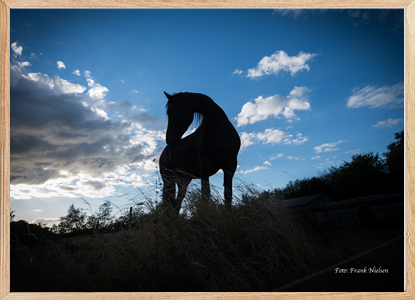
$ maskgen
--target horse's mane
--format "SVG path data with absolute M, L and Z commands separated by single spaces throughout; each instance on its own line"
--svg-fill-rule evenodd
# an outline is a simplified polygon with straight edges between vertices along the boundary
M 203 114 L 199 113 L 200 112 L 195 112 L 194 115 L 194 120 L 192 124 L 189 127 L 193 126 L 195 128 L 199 127 L 202 123 L 204 117 Z M 170 96 L 175 97 L 179 97 L 183 95 L 191 94 L 193 93 L 185 92 L 180 92 L 178 93 L 174 93 Z M 170 100 L 168 100 L 165 107 L 166 111 L 166 113 L 169 108 L 170 104 Z
M 191 94 L 188 92 L 180 92 L 178 93 L 173 93 L 172 96 L 178 96 L 186 94 Z

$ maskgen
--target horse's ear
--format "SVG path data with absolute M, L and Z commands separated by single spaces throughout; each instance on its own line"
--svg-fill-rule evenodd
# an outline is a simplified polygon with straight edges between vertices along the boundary
M 173 97 L 164 91 L 164 93 L 168 100 L 171 100 L 171 97 Z

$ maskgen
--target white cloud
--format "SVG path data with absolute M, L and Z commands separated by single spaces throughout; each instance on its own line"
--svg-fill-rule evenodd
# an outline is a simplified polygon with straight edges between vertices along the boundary
M 254 133 L 249 133 L 243 132 L 240 134 L 241 142 L 241 150 L 248 147 L 249 146 L 255 144 L 254 140 L 256 139 L 256 134 Z
M 231 74 L 234 75 L 235 74 L 240 75 L 244 72 L 243 71 L 238 69 L 234 69 L 236 70 Z
M 282 142 L 284 138 L 288 137 L 286 136 L 288 135 L 284 132 L 280 130 L 276 129 L 267 129 L 262 133 L 258 133 L 256 136 L 256 138 L 264 143 L 269 143 L 273 144 Z
M 40 73 L 30 73 L 27 75 L 21 75 L 24 77 L 31 80 L 36 82 L 42 86 L 47 87 L 59 94 L 70 94 L 74 93 L 76 94 L 83 93 L 87 88 L 78 84 L 74 84 L 66 80 L 56 76 L 52 79 L 48 75 Z
M 85 70 L 84 73 L 84 77 L 88 79 L 89 78 L 91 78 L 91 71 L 87 70 Z
M 55 90 L 61 91 L 63 93 L 67 93 L 65 94 L 72 93 L 83 93 L 86 89 L 86 87 L 76 84 L 71 83 L 68 81 L 56 76 L 54 79 L 55 86 Z
M 138 91 L 136 90 L 132 90 L 132 93 L 138 93 Z
M 83 73 L 87 81 L 88 87 L 91 88 L 87 91 L 87 95 L 93 99 L 97 100 L 104 99 L 106 95 L 106 94 L 109 90 L 105 87 L 100 84 L 95 82 L 92 78 L 91 73 L 91 72 L 87 70 Z
M 347 142 L 343 140 L 339 140 L 338 142 L 329 143 L 325 143 L 319 146 L 317 146 L 313 148 L 316 152 L 317 153 L 326 152 L 330 152 L 340 150 L 339 148 L 333 148 L 336 146 L 341 143 L 345 142 Z
M 311 160 L 320 159 L 320 156 L 314 156 L 316 157 L 312 157 Z
M 289 56 L 283 51 L 278 51 L 270 56 L 263 57 L 255 68 L 248 69 L 248 73 L 246 76 L 252 79 L 261 77 L 265 75 L 269 75 L 274 74 L 276 75 L 282 71 L 289 72 L 293 76 L 300 71 L 305 70 L 309 71 L 309 65 L 306 63 L 318 54 L 313 54 L 305 53 L 301 52 L 295 56 Z
M 65 64 L 61 61 L 57 61 L 58 70 L 59 69 L 63 69 L 61 68 L 65 69 L 66 68 Z
M 304 158 L 289 156 L 286 157 L 290 160 L 306 160 Z
M 378 128 L 383 128 L 388 127 L 386 128 L 391 128 L 403 121 L 403 119 L 402 118 L 398 119 L 393 119 L 389 118 L 389 119 L 382 121 L 380 121 L 376 124 L 372 125 L 373 127 Z
M 355 150 L 351 150 L 344 152 L 346 153 L 350 153 L 354 154 L 358 153 L 361 149 L 357 149 Z
M 31 66 L 31 64 L 30 63 L 26 61 L 27 62 L 16 62 L 17 65 L 21 68 L 28 67 L 26 66 Z
M 239 171 L 241 172 L 239 173 L 246 174 L 257 171 L 262 170 L 268 169 L 268 167 L 264 166 L 257 166 L 252 169 L 243 171 Z
M 329 152 L 336 151 L 340 150 L 340 148 L 327 148 L 323 151 L 325 152 Z
M 301 133 L 298 133 L 297 136 L 297 138 L 292 140 L 292 141 L 287 144 L 289 144 L 294 143 L 292 144 L 298 145 L 302 144 L 308 140 L 308 137 L 303 137 Z
M 85 77 L 87 81 L 88 87 L 90 87 L 90 88 L 94 86 L 95 82 L 92 78 L 91 76 L 91 72 L 87 70 L 84 73 L 84 77 Z
M 103 110 L 98 108 L 91 107 L 91 109 L 94 113 L 100 117 L 104 118 L 105 120 L 109 120 L 107 113 Z
M 252 169 L 243 171 L 237 171 L 237 173 L 246 174 L 254 172 L 261 170 L 265 170 L 268 169 L 268 166 L 271 166 L 271 163 L 267 161 L 265 161 L 263 162 L 264 166 L 256 166 Z
M 281 158 L 283 155 L 283 153 L 282 153 L 275 155 L 271 157 L 270 156 L 270 160 L 275 160 L 273 159 Z
M 338 157 L 337 156 L 333 156 L 333 157 L 326 158 L 326 160 L 318 165 L 322 166 L 332 164 L 340 164 L 341 162 L 337 160 L 337 161 L 334 160 Z
M 363 88 L 354 88 L 352 91 L 353 95 L 347 98 L 347 107 L 352 108 L 359 108 L 365 106 L 369 106 L 369 108 L 393 108 L 402 107 L 404 103 L 404 86 L 402 82 L 391 86 L 385 86 L 381 87 L 368 85 Z
M 242 108 L 236 119 L 238 127 L 249 124 L 253 124 L 256 122 L 264 120 L 271 116 L 278 118 L 281 114 L 287 119 L 297 118 L 294 112 L 296 110 L 310 110 L 310 104 L 305 94 L 310 91 L 305 87 L 295 87 L 286 97 L 278 95 L 271 96 L 264 99 L 261 95 L 255 99 L 255 103 L 249 102 L 245 103 Z
M 60 222 L 60 218 L 37 218 L 30 223 L 34 224 L 38 224 L 40 223 L 48 227 L 52 227 L 51 226 L 56 224 L 56 225 Z
M 302 134 L 300 133 L 297 134 L 297 139 L 292 139 L 293 135 L 280 130 L 279 129 L 269 128 L 263 132 L 257 133 L 253 132 L 249 133 L 243 132 L 241 134 L 241 151 L 249 146 L 254 144 L 257 142 L 261 142 L 264 144 L 275 144 L 279 143 L 288 144 L 293 144 L 298 145 L 303 143 L 309 139 L 306 137 L 302 137 Z M 280 154 L 276 157 L 274 159 L 282 156 L 284 154 Z
M 11 44 L 11 47 L 13 51 L 16 56 L 18 55 L 22 55 L 22 52 L 23 50 L 22 46 L 17 46 L 17 42 L 15 42 Z
M 131 144 L 137 146 L 143 147 L 142 152 L 147 155 L 151 155 L 153 153 L 157 150 L 158 141 L 165 142 L 165 131 L 155 130 L 149 130 L 145 128 L 140 124 L 136 124 L 136 129 L 135 127 L 134 136 L 130 140 Z
M 27 75 L 21 75 L 24 77 L 33 81 L 34 81 L 38 82 L 40 86 L 49 86 L 51 90 L 52 89 L 54 88 L 54 80 L 47 75 L 48 74 L 36 73 L 30 73 L 26 76 Z
M 119 80 L 123 83 L 125 83 L 125 81 L 121 79 Z
M 94 99 L 103 99 L 108 91 L 109 91 L 107 88 L 99 84 L 95 84 L 92 88 L 88 90 L 87 95 Z
M 81 70 L 77 69 L 73 71 L 73 75 L 74 74 L 78 76 L 81 76 L 80 71 Z
M 328 164 L 333 164 L 334 162 L 335 161 L 330 161 L 330 158 L 327 158 L 325 162 L 321 163 L 320 162 L 320 166 L 322 166 Z

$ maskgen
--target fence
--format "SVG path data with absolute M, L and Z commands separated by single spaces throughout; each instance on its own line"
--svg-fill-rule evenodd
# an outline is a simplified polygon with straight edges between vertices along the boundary
M 402 220 L 404 217 L 404 198 L 403 194 L 390 194 L 388 195 L 376 195 L 365 197 L 355 198 L 347 200 L 326 203 L 326 206 L 322 207 L 315 207 L 311 206 L 307 207 L 299 207 L 289 208 L 290 211 L 302 215 L 306 215 L 318 223 L 322 224 L 326 223 L 333 227 L 343 226 L 364 225 L 373 221 L 374 222 L 385 220 L 397 216 L 402 216 Z

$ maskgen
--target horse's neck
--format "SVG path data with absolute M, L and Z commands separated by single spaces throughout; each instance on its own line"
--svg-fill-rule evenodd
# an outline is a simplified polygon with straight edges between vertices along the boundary
M 222 109 L 212 100 L 208 98 L 202 97 L 200 97 L 192 101 L 192 110 L 203 115 L 205 122 L 207 121 L 208 122 L 214 124 L 218 124 L 225 122 L 229 122 L 229 121 L 226 115 Z

